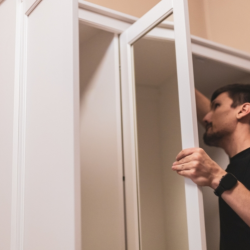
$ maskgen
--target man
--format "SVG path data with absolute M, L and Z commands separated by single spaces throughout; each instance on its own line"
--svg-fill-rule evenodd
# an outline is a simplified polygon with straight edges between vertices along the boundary
M 250 250 L 250 151 L 250 85 L 238 84 L 232 84 L 221 88 L 215 91 L 211 98 L 211 102 L 204 96 L 200 92 L 196 91 L 196 98 L 198 119 L 202 122 L 206 129 L 204 136 L 204 142 L 210 146 L 221 147 L 228 155 L 230 159 L 230 163 L 225 171 L 215 162 L 209 157 L 203 149 L 197 148 L 184 149 L 177 155 L 176 160 L 173 164 L 172 169 L 182 176 L 188 177 L 199 186 L 208 186 L 215 190 L 215 194 L 219 196 L 220 222 L 220 229 L 221 233 L 220 240 L 220 250 Z

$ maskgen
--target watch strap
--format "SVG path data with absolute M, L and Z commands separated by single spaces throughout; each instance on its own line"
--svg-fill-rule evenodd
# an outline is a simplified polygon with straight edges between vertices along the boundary
M 219 197 L 220 197 L 225 190 L 222 186 L 219 185 L 214 191 L 214 194 Z M 223 175 L 222 179 L 224 177 Z
M 220 197 L 224 191 L 232 189 L 237 183 L 237 179 L 233 174 L 229 173 L 226 174 L 226 175 L 222 177 L 218 186 L 214 191 L 214 194 Z

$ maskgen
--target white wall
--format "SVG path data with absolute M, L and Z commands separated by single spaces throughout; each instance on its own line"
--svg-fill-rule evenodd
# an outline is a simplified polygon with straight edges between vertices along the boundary
M 124 228 L 123 189 L 122 155 L 120 97 L 118 54 L 118 38 L 113 34 L 104 31 L 94 32 L 85 27 L 84 31 L 91 35 L 80 47 L 80 77 L 81 81 L 80 90 L 80 113 L 81 135 L 81 169 L 82 225 L 82 250 L 106 250 L 108 249 L 121 250 L 125 249 Z M 87 33 L 83 33 L 80 37 L 87 38 Z
M 1 33 L 0 44 L 0 114 L 1 119 L 0 126 L 0 166 L 0 240 L 0 249 L 10 249 L 11 221 L 11 215 L 12 171 L 13 134 L 13 126 L 14 94 L 15 72 L 15 48 L 16 16 L 16 1 L 12 0 L 5 0 L 0 5 L 0 31 Z

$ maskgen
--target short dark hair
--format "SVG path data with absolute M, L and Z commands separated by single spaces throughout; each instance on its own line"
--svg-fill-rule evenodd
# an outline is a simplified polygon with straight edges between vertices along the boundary
M 211 98 L 211 102 L 212 101 L 215 99 L 221 94 L 225 92 L 227 92 L 229 96 L 233 101 L 231 107 L 235 108 L 236 107 L 247 102 L 249 102 L 250 104 L 250 84 L 234 83 L 235 84 L 230 84 L 222 87 L 216 90 L 213 94 Z

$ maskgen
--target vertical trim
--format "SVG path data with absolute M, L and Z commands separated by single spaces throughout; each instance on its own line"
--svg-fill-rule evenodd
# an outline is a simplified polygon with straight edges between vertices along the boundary
M 43 0 L 37 0 L 25 14 L 25 2 L 20 0 L 16 0 L 16 4 L 17 8 L 16 13 L 16 34 L 15 63 L 14 114 L 13 137 L 13 150 L 12 183 L 12 200 L 11 223 L 11 250 L 24 250 L 24 238 L 25 184 L 25 158 L 26 118 L 26 104 L 27 82 L 27 50 L 28 28 L 28 16 L 38 5 Z M 78 37 L 79 33 L 78 24 L 78 7 L 77 0 L 71 0 L 72 5 L 70 11 L 74 18 L 71 20 L 72 34 L 73 38 L 71 48 L 73 53 L 71 73 L 74 80 L 74 86 L 72 86 L 74 94 L 73 98 L 74 104 L 72 112 L 72 120 L 74 124 L 74 142 L 72 150 L 74 153 L 74 204 L 75 208 L 74 215 L 74 221 L 75 225 L 74 232 L 74 250 L 81 250 L 81 215 L 80 186 L 80 146 L 79 137 L 80 133 L 79 114 L 79 54 Z
M 72 23 L 72 35 L 71 33 L 72 39 L 72 50 L 73 54 L 72 61 L 72 71 L 73 85 L 74 83 L 73 90 L 73 111 L 74 135 L 73 149 L 74 151 L 74 204 L 75 208 L 74 221 L 75 225 L 74 230 L 75 230 L 74 234 L 75 240 L 75 250 L 82 250 L 82 244 L 81 240 L 82 236 L 81 231 L 81 177 L 80 151 L 80 95 L 80 91 L 79 56 L 79 29 L 78 6 L 78 0 L 75 0 L 70 2 L 72 3 L 71 8 L 73 18 Z
M 15 82 L 14 114 L 13 139 L 13 154 L 12 197 L 12 211 L 11 234 L 11 250 L 23 250 L 24 248 L 23 244 L 24 232 L 24 206 L 25 176 L 25 140 L 26 118 L 26 71 L 27 31 L 27 17 L 23 15 L 24 8 L 24 4 L 17 0 L 16 38 L 16 49 Z
M 122 185 L 123 191 L 123 212 L 124 218 L 123 216 L 124 230 L 124 250 L 128 250 L 127 235 L 127 220 L 126 201 L 126 185 L 124 161 L 124 143 L 123 124 L 123 119 L 122 100 L 122 86 L 121 73 L 122 75 L 121 68 L 121 57 L 120 40 L 120 36 L 118 35 L 116 35 L 118 40 L 118 56 L 119 76 L 119 97 L 120 101 L 119 105 L 120 109 L 120 123 L 121 139 L 120 143 L 121 147 L 122 170 L 123 178 L 122 176 L 123 183 L 123 187 Z
M 182 145 L 183 150 L 184 148 L 199 147 L 196 109 L 194 87 L 193 64 L 192 60 L 191 43 L 188 9 L 188 4 L 187 0 L 174 0 L 175 34 L 175 41 L 176 55 L 179 96 L 180 112 L 181 123 Z M 189 250 L 206 250 L 205 226 L 204 219 L 203 199 L 201 189 L 189 179 L 185 178 L 186 205 L 187 211 L 188 236 L 189 242 Z
M 120 68 L 119 47 L 119 38 L 117 34 L 114 34 L 114 36 L 113 40 L 115 53 L 114 57 L 115 67 L 116 69 L 114 73 L 115 77 L 116 87 L 115 85 L 116 107 L 116 116 L 117 120 L 116 121 L 117 135 L 118 161 L 118 166 L 117 166 L 119 170 L 118 174 L 119 186 L 119 190 L 120 198 L 119 203 L 121 207 L 118 209 L 121 211 L 120 218 L 120 225 L 122 225 L 121 232 L 121 241 L 123 246 L 120 250 L 125 250 L 126 248 L 126 242 L 125 219 L 124 221 L 125 214 L 124 207 L 125 203 L 124 198 L 124 183 L 123 178 L 124 174 L 123 165 L 123 149 L 122 140 L 123 142 L 122 133 L 122 119 L 121 100 L 121 96 L 120 75 Z
M 138 210 L 137 184 L 136 179 L 136 148 L 135 141 L 134 114 L 133 91 L 133 80 L 131 63 L 132 61 L 131 56 L 131 47 L 127 41 L 127 35 L 126 30 L 120 37 L 120 44 L 121 66 L 121 81 L 122 103 L 122 112 L 123 134 L 123 143 L 124 165 L 125 183 L 126 217 L 127 241 L 127 250 L 140 250 L 139 235 Z

